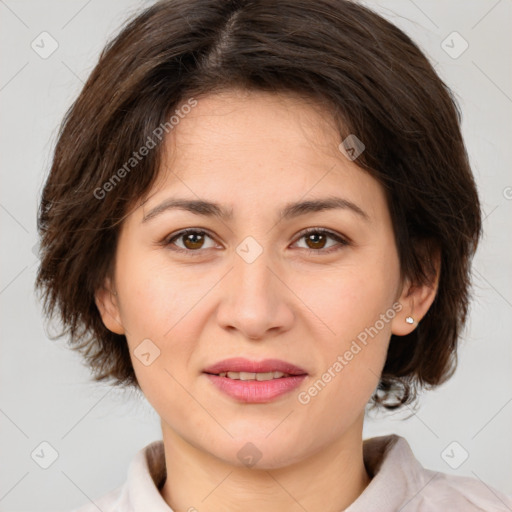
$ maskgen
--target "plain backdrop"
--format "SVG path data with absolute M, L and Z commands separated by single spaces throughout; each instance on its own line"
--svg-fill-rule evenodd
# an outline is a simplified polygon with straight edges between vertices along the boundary
M 138 0 L 71 0 L 0 0 L 0 36 L 1 40 L 0 99 L 1 118 L 0 267 L 1 342 L 0 377 L 0 511 L 67 510 L 98 497 L 124 482 L 131 457 L 150 441 L 161 438 L 159 419 L 142 397 L 94 383 L 77 355 L 66 348 L 65 341 L 49 341 L 44 319 L 33 289 L 38 260 L 35 254 L 37 203 L 50 164 L 61 118 L 76 97 L 107 40 L 116 33 L 127 17 L 151 3 Z M 508 494 L 512 494 L 512 343 L 512 243 L 511 115 L 512 111 L 511 52 L 512 1 L 508 0 L 434 1 L 391 0 L 365 2 L 409 34 L 428 55 L 441 77 L 454 90 L 463 112 L 463 131 L 483 203 L 485 236 L 475 258 L 473 273 L 474 285 L 470 316 L 461 344 L 458 370 L 450 382 L 422 396 L 418 410 L 398 414 L 374 415 L 366 421 L 364 437 L 396 433 L 407 438 L 418 460 L 429 469 L 476 478 Z M 47 469 L 42 468 L 37 453 L 56 459 Z

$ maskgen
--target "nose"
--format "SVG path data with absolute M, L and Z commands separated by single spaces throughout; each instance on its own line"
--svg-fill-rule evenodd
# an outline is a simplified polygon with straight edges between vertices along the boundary
M 233 267 L 221 282 L 221 300 L 217 310 L 217 321 L 223 329 L 239 332 L 242 337 L 253 340 L 262 340 L 271 335 L 275 336 L 291 328 L 294 320 L 294 314 L 291 301 L 294 295 L 287 286 L 285 277 L 272 262 L 265 249 L 254 261 L 244 259 L 238 253 L 234 255 Z

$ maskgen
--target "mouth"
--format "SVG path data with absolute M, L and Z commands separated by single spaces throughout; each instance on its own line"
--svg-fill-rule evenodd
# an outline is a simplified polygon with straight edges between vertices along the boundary
M 276 359 L 268 359 L 261 361 L 253 361 L 242 358 L 234 358 L 221 361 L 207 368 L 203 372 L 216 387 L 223 393 L 238 401 L 246 403 L 264 403 L 290 392 L 301 384 L 308 374 L 305 370 L 288 362 Z
M 217 375 L 220 377 L 226 377 L 235 380 L 239 380 L 248 381 L 250 380 L 265 381 L 283 378 L 289 377 L 292 375 L 278 371 L 268 372 L 238 372 L 230 371 L 228 372 L 221 372 Z

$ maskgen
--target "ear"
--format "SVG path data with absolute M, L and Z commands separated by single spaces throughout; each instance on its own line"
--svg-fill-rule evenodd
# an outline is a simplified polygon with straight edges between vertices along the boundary
M 125 330 L 122 324 L 119 310 L 117 294 L 112 285 L 110 278 L 107 277 L 102 287 L 95 292 L 95 302 L 102 318 L 102 320 L 106 328 L 117 334 L 125 334 Z
M 421 320 L 427 313 L 435 298 L 438 288 L 441 262 L 440 251 L 436 250 L 429 257 L 432 269 L 429 282 L 425 284 L 414 284 L 408 279 L 405 280 L 400 296 L 397 300 L 402 305 L 402 309 L 396 314 L 391 323 L 391 328 L 392 334 L 403 336 L 411 333 L 418 325 Z M 407 323 L 406 317 L 412 317 L 414 323 Z

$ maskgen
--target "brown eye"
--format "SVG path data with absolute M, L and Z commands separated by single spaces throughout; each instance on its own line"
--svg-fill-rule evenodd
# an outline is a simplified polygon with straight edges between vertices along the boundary
M 204 236 L 203 234 L 191 233 L 192 234 L 181 235 L 184 244 L 186 248 L 191 249 L 200 249 L 204 242 Z
M 214 248 L 215 244 L 212 237 L 208 233 L 203 230 L 197 229 L 186 229 L 172 236 L 165 241 L 165 245 L 170 247 L 173 251 L 187 253 L 194 256 L 202 253 L 202 249 Z M 347 240 L 340 236 L 324 229 L 311 229 L 303 233 L 298 240 L 305 240 L 306 247 L 301 247 L 310 254 L 322 255 L 331 253 L 344 247 L 350 244 Z M 213 240 L 210 246 L 205 246 L 207 239 Z M 328 246 L 329 240 L 337 242 Z
M 209 247 L 205 247 L 205 240 L 213 238 L 204 231 L 193 229 L 188 229 L 180 232 L 168 239 L 165 244 L 167 246 L 175 246 L 171 248 L 178 252 L 201 252 L 200 249 L 207 249 L 215 246 L 215 243 Z M 177 242 L 181 242 L 181 245 Z
M 338 250 L 344 246 L 349 245 L 349 242 L 340 236 L 324 229 L 311 229 L 306 232 L 303 232 L 299 240 L 304 239 L 306 244 L 305 249 L 311 254 L 316 254 L 314 253 L 323 254 L 329 253 Z M 333 244 L 326 249 L 326 245 L 329 239 L 334 240 L 338 244 Z
M 305 236 L 306 242 L 311 249 L 320 249 L 324 248 L 326 241 L 328 237 L 325 234 L 321 233 L 315 232 Z

